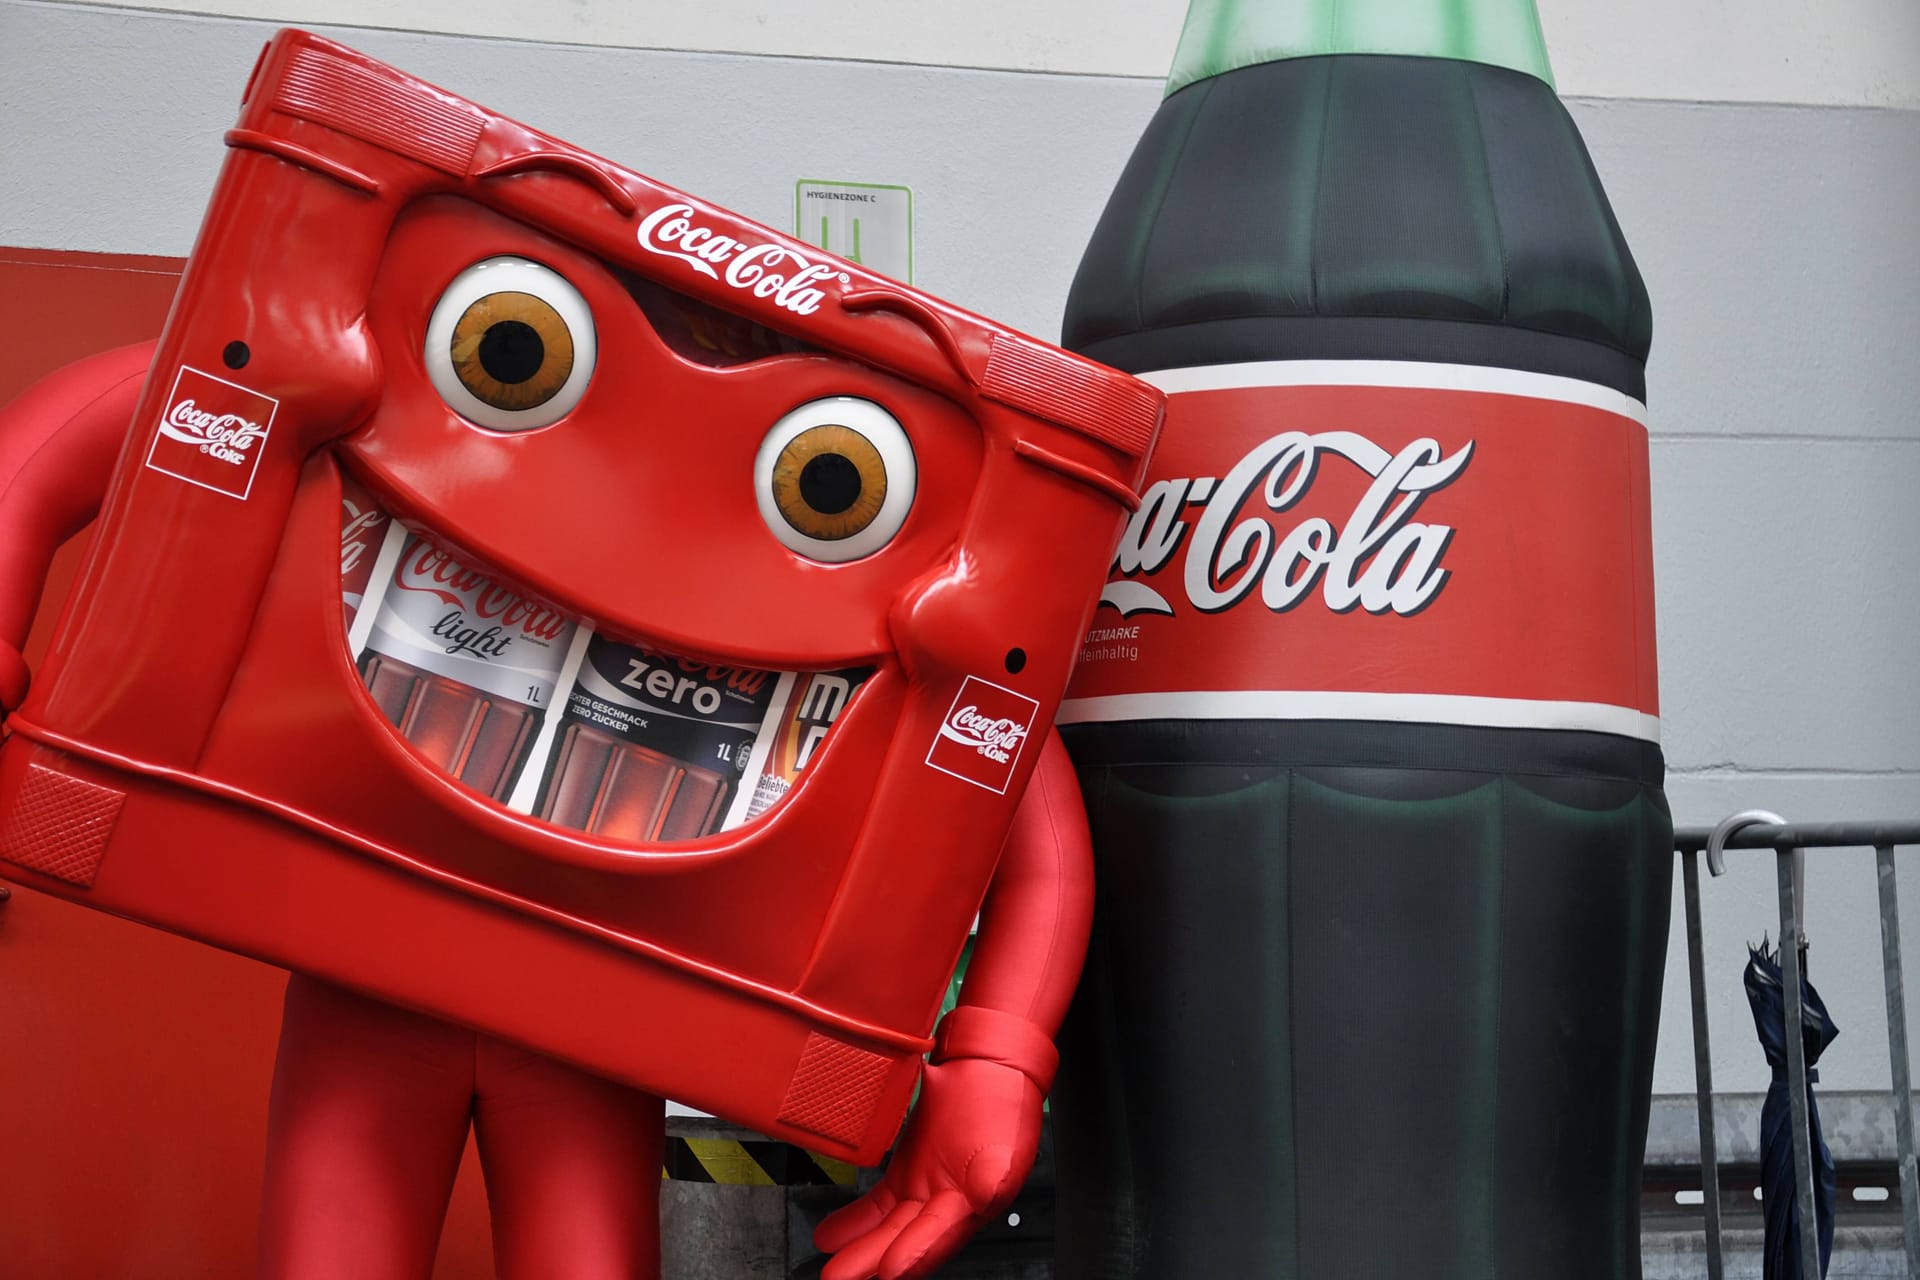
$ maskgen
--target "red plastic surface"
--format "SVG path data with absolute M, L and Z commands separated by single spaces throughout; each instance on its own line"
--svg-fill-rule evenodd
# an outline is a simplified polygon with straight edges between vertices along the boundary
M 892 1139 L 944 988 L 1059 697 L 1161 409 L 1151 389 L 711 207 L 302 32 L 283 33 L 267 48 L 120 458 L 95 542 L 48 659 L 0 752 L 0 812 L 15 813 L 28 789 L 81 784 L 124 796 L 86 888 L 5 861 L 40 835 L 7 829 L 0 870 L 24 883 L 471 1025 L 824 1151 L 871 1162 Z M 877 669 L 786 799 L 766 817 L 725 834 L 657 848 L 565 831 L 511 811 L 446 778 L 383 718 L 345 653 L 338 564 L 342 468 L 394 514 L 520 590 L 612 634 L 707 662 L 783 670 Z M 571 282 L 593 311 L 600 358 L 580 403 L 551 427 L 509 434 L 483 431 L 445 406 L 423 368 L 423 333 L 436 299 L 460 271 L 502 254 L 534 260 Z M 884 405 L 907 429 L 921 479 L 903 526 L 885 549 L 843 564 L 818 564 L 787 549 L 762 523 L 753 488 L 753 457 L 770 425 L 799 403 L 850 395 Z M 656 333 L 622 277 L 639 277 L 789 336 L 804 348 L 724 366 L 688 359 Z M 999 762 L 954 764 L 943 727 L 993 702 L 1032 709 Z M 208 448 L 182 450 L 162 420 L 200 432 Z

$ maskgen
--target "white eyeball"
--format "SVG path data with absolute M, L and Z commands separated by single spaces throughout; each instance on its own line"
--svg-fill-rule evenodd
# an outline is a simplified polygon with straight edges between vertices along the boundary
M 779 419 L 762 442 L 756 458 L 754 479 L 759 510 L 770 531 L 789 549 L 816 562 L 843 563 L 869 556 L 889 544 L 904 522 L 914 498 L 917 480 L 915 455 L 905 429 L 889 412 L 871 401 L 850 397 L 833 397 L 807 402 Z
M 425 365 L 434 387 L 452 409 L 477 425 L 504 433 L 552 425 L 578 404 L 591 377 L 598 352 L 591 312 L 583 296 L 557 272 L 527 259 L 502 256 L 482 261 L 461 272 L 443 293 L 429 320 L 424 349 Z

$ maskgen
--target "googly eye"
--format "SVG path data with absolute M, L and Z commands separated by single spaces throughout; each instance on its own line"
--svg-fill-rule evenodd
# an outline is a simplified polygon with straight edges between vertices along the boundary
M 755 461 L 755 485 L 760 512 L 769 529 L 788 548 L 817 562 L 842 563 L 866 557 L 886 546 L 899 531 L 912 504 L 917 481 L 915 456 L 904 428 L 890 413 L 871 401 L 849 397 L 834 397 L 809 402 L 781 417 L 763 440 Z
M 450 407 L 475 424 L 497 431 L 520 431 L 551 425 L 577 405 L 591 376 L 597 353 L 591 312 L 583 296 L 559 274 L 539 264 L 516 257 L 495 257 L 471 266 L 454 279 L 435 306 L 427 328 L 424 359 L 432 384 Z

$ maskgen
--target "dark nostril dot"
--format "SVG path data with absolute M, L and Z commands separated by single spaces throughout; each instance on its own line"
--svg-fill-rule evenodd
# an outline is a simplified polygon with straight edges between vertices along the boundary
M 223 361 L 229 369 L 238 370 L 246 366 L 250 359 L 250 349 L 244 341 L 235 340 L 228 343 L 223 350 Z
M 1017 674 L 1026 666 L 1027 656 L 1022 648 L 1016 647 L 1008 651 L 1005 660 L 1006 670 L 1010 673 Z
M 511 385 L 525 382 L 539 372 L 545 360 L 544 343 L 537 331 L 522 321 L 504 320 L 489 326 L 479 343 L 478 356 L 482 367 L 489 376 L 501 383 Z
M 856 464 L 842 454 L 822 453 L 811 458 L 803 467 L 799 479 L 800 496 L 809 508 L 822 514 L 833 515 L 846 511 L 858 500 L 862 491 L 862 480 Z

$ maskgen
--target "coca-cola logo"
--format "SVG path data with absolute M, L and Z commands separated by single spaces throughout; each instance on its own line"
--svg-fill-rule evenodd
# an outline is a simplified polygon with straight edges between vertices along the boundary
M 247 461 L 247 451 L 267 434 L 267 427 L 235 413 L 217 413 L 201 409 L 194 400 L 188 399 L 173 405 L 159 427 L 162 434 L 181 443 L 196 447 L 199 451 L 230 465 L 240 465 Z
M 1028 733 L 1028 724 L 1008 717 L 991 717 L 980 712 L 976 706 L 968 705 L 955 712 L 941 728 L 942 735 L 952 740 L 973 748 L 991 760 L 1004 764 Z
M 555 609 L 530 600 L 493 582 L 490 578 L 464 565 L 430 540 L 421 538 L 406 549 L 393 579 L 393 586 L 400 591 L 425 593 L 470 616 L 443 616 L 435 625 L 435 636 L 448 637 L 442 627 L 456 633 L 474 630 L 476 635 L 485 635 L 485 627 L 476 628 L 472 620 L 497 626 L 499 630 L 485 637 L 490 643 L 503 632 L 552 643 L 565 635 L 573 621 Z M 472 637 L 461 635 L 455 642 L 463 647 L 472 644 Z
M 351 574 L 371 555 L 375 533 L 385 525 L 388 516 L 377 507 L 358 509 L 348 500 L 343 503 L 343 514 L 347 517 L 342 526 L 341 541 L 341 570 L 343 577 Z
M 939 729 L 926 761 L 930 766 L 1002 795 L 1009 785 L 1020 754 L 1037 719 L 1040 705 L 1034 700 L 986 680 L 967 676 Z
M 682 261 L 700 273 L 798 315 L 813 315 L 824 301 L 826 288 L 833 283 L 848 284 L 849 276 L 834 265 L 814 261 L 788 246 L 771 243 L 750 244 L 698 223 L 692 205 L 678 203 L 665 206 L 648 215 L 639 226 L 637 236 L 640 247 L 652 253 Z
M 278 400 L 189 366 L 181 367 L 161 413 L 146 462 L 148 467 L 193 484 L 245 500 L 259 466 L 278 406 Z
M 1358 433 L 1288 431 L 1271 437 L 1248 452 L 1220 479 L 1165 478 L 1148 487 L 1117 548 L 1112 569 L 1119 576 L 1105 587 L 1099 601 L 1126 616 L 1140 613 L 1173 615 L 1177 609 L 1158 588 L 1136 578 L 1155 578 L 1184 550 L 1180 584 L 1188 604 L 1200 613 L 1219 613 L 1255 597 L 1274 613 L 1294 609 L 1316 590 L 1330 611 L 1410 616 L 1433 604 L 1450 576 L 1442 561 L 1456 530 L 1449 525 L 1412 519 L 1426 499 L 1461 475 L 1474 451 L 1470 440 L 1449 456 L 1434 438 L 1416 439 L 1393 453 Z M 1308 493 L 1326 458 L 1354 466 L 1372 480 L 1343 522 L 1311 515 L 1285 525 L 1270 518 L 1294 511 Z

